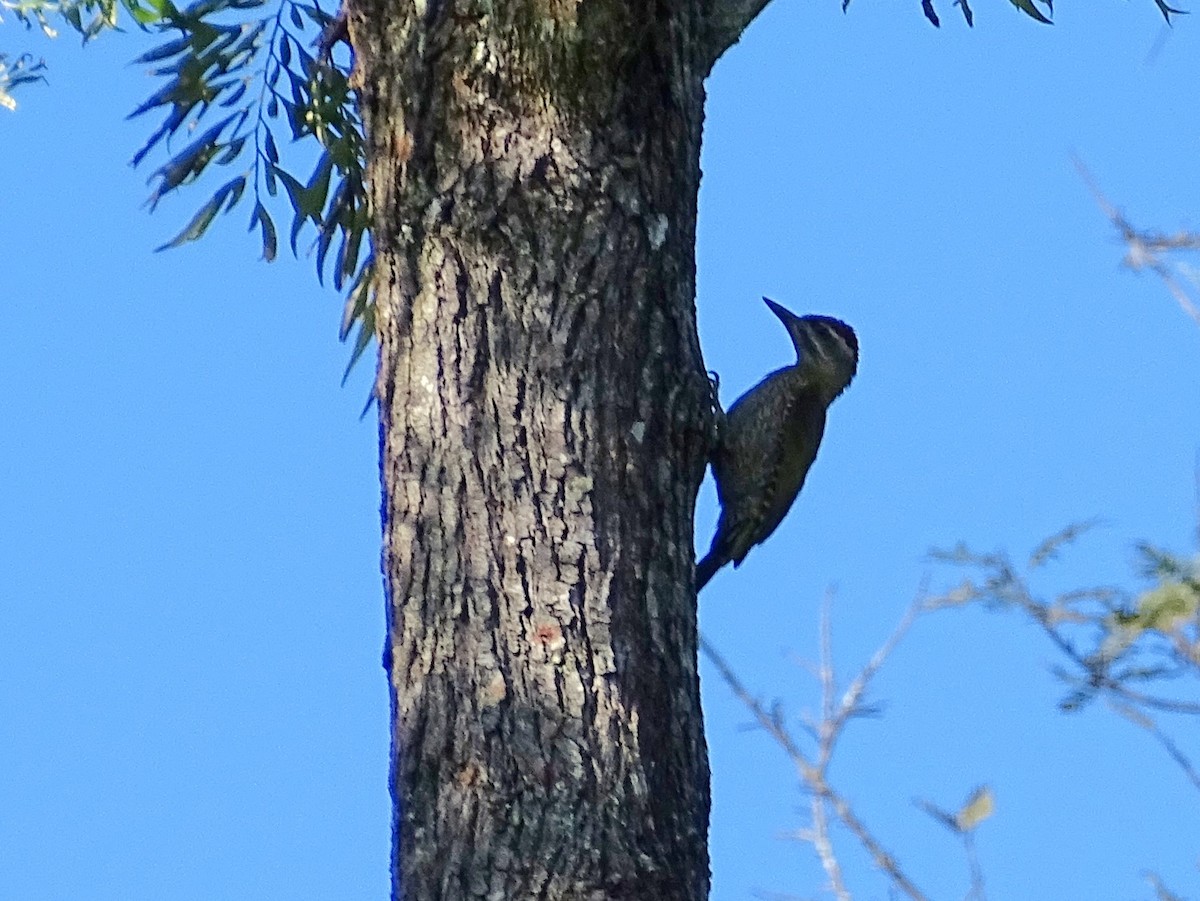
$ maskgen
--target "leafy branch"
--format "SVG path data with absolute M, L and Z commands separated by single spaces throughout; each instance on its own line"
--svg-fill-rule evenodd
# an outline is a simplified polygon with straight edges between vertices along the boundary
M 1042 24 L 1052 24 L 1053 0 L 1008 0 L 1012 5 L 1027 16 Z M 934 27 L 940 27 L 940 19 L 932 0 L 920 0 L 923 15 Z M 1171 7 L 1165 0 L 1153 0 L 1156 6 L 1168 24 L 1172 24 L 1170 16 L 1186 14 L 1187 11 Z M 959 7 L 968 27 L 974 27 L 974 13 L 969 0 L 953 0 L 952 6 Z M 842 0 L 842 11 L 845 12 L 851 0 Z
M 1193 700 L 1195 683 L 1200 680 L 1200 559 L 1189 560 L 1144 543 L 1137 548 L 1144 576 L 1157 584 L 1135 596 L 1111 587 L 1092 587 L 1065 592 L 1048 599 L 1037 595 L 1031 588 L 1031 575 L 1056 557 L 1060 549 L 1082 535 L 1091 524 L 1071 525 L 1038 546 L 1020 570 L 1005 554 L 979 554 L 962 545 L 933 553 L 935 559 L 971 570 L 973 575 L 942 596 L 929 600 L 933 607 L 949 607 L 978 603 L 990 609 L 1020 613 L 1037 625 L 1066 661 L 1052 671 L 1069 688 L 1059 705 L 1065 711 L 1077 711 L 1099 698 L 1118 714 L 1149 733 L 1164 749 L 1199 791 L 1200 774 L 1183 751 L 1157 723 L 1155 714 L 1200 716 L 1200 704 Z M 1167 690 L 1181 681 L 1192 687 L 1191 692 Z
M 0 106 L 10 110 L 16 109 L 17 103 L 10 93 L 13 89 L 27 83 L 44 80 L 45 63 L 40 60 L 35 61 L 28 53 L 11 60 L 6 54 L 0 53 Z
M 136 166 L 165 148 L 169 158 L 150 174 L 152 210 L 162 199 L 223 169 L 229 172 L 178 234 L 158 249 L 178 247 L 202 237 L 219 214 L 227 214 L 252 199 L 249 227 L 260 234 L 263 260 L 274 260 L 279 248 L 278 210 L 290 208 L 289 247 L 297 255 L 300 235 L 310 225 L 318 278 L 347 293 L 340 337 L 344 340 L 357 328 L 347 374 L 374 337 L 373 259 L 365 185 L 363 132 L 350 79 L 351 57 L 336 58 L 327 38 L 337 20 L 319 6 L 319 0 L 200 0 L 179 8 L 170 0 L 0 0 L 0 13 L 10 12 L 28 28 L 37 26 L 49 37 L 58 35 L 52 21 L 62 19 L 88 41 L 107 29 L 117 29 L 122 10 L 140 29 L 164 36 L 163 41 L 135 61 L 152 66 L 149 74 L 166 82 L 132 113 L 131 118 L 159 110 L 166 115 L 131 161 Z M 15 107 L 10 89 L 43 78 L 44 65 L 25 55 L 14 60 L 0 53 L 0 106 Z M 180 150 L 170 146 L 179 136 L 189 139 Z M 315 139 L 319 152 L 314 163 L 309 149 Z
M 156 20 L 158 16 L 152 7 L 143 5 L 136 0 L 74 0 L 68 3 L 57 0 L 0 0 L 0 23 L 4 22 L 4 13 L 9 13 L 28 29 L 36 27 L 48 38 L 58 37 L 58 32 L 51 20 L 61 18 L 83 37 L 85 44 L 106 29 L 116 29 L 120 10 L 124 9 L 138 25 L 144 26 Z M 32 82 L 45 81 L 46 64 L 41 60 L 34 61 L 32 55 L 25 53 L 15 56 L 0 51 L 0 106 L 11 111 L 16 109 L 17 104 L 11 93 L 13 89 Z
M 50 20 L 60 18 L 81 35 L 85 43 L 95 38 L 103 31 L 118 29 L 121 9 L 125 11 L 139 27 L 147 28 L 159 20 L 160 10 L 157 0 L 147 0 L 144 4 L 138 0 L 0 0 L 0 11 L 9 11 L 28 28 L 36 26 L 48 37 L 57 37 L 57 32 Z
M 300 234 L 311 225 L 317 275 L 348 295 L 340 336 L 344 339 L 358 326 L 347 374 L 369 344 L 373 334 L 372 256 L 365 186 L 362 126 L 349 76 L 350 62 L 336 63 L 329 52 L 309 52 L 335 19 L 314 3 L 280 0 L 270 12 L 248 17 L 235 14 L 262 9 L 268 0 L 201 0 L 181 9 L 166 0 L 161 0 L 161 17 L 153 28 L 171 36 L 136 61 L 154 66 L 150 73 L 167 82 L 133 112 L 132 117 L 163 109 L 165 118 L 132 160 L 135 167 L 174 137 L 208 126 L 152 173 L 151 209 L 163 198 L 196 181 L 212 169 L 229 168 L 237 174 L 220 184 L 182 230 L 159 249 L 174 248 L 202 237 L 218 214 L 231 212 L 246 196 L 254 198 L 248 227 L 260 233 L 263 259 L 276 258 L 280 232 L 270 198 L 279 197 L 281 185 L 292 216 L 287 243 L 296 255 Z M 286 163 L 280 149 L 314 139 L 321 150 L 307 177 L 297 178 L 294 163 Z

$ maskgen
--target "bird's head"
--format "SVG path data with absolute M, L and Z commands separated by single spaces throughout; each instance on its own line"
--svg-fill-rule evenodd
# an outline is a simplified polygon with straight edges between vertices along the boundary
M 820 315 L 798 316 L 765 296 L 764 301 L 785 326 L 797 351 L 797 364 L 827 391 L 829 403 L 844 391 L 856 373 L 859 354 L 858 338 L 850 326 L 836 318 Z

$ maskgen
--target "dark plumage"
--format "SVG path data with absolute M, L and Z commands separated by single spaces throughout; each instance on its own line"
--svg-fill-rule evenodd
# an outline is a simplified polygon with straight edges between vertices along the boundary
M 731 561 L 738 566 L 752 547 L 768 538 L 781 522 L 800 491 L 820 445 L 828 406 L 845 390 L 856 372 L 859 346 L 853 329 L 836 318 L 814 315 L 799 317 L 767 298 L 763 299 L 787 329 L 797 353 L 797 363 L 772 373 L 734 402 L 720 425 L 718 446 L 711 461 L 722 510 L 710 551 L 696 566 L 696 590 L 703 588 L 720 567 Z

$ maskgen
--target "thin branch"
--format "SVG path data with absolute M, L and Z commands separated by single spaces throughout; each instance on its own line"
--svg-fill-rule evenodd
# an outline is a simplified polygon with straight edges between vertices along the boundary
M 823 609 L 821 631 L 822 720 L 818 729 L 818 759 L 815 763 L 805 755 L 777 709 L 769 709 L 749 692 L 724 658 L 704 637 L 700 636 L 700 649 L 732 691 L 792 762 L 798 774 L 813 795 L 813 831 L 809 838 L 815 846 L 834 891 L 842 901 L 848 897 L 830 840 L 824 804 L 830 805 L 839 819 L 869 853 L 877 867 L 883 871 L 897 888 L 913 901 L 928 900 L 856 815 L 848 802 L 827 782 L 826 773 L 835 743 L 850 719 L 863 713 L 861 700 L 871 680 L 924 606 L 925 584 L 897 627 L 853 681 L 839 702 L 835 697 L 828 594 Z
M 1172 891 L 1163 883 L 1158 875 L 1152 872 L 1143 873 L 1143 875 L 1151 885 L 1155 891 L 1158 901 L 1184 901 L 1183 898 Z
M 963 831 L 962 836 L 970 873 L 971 887 L 968 897 L 974 901 L 986 901 L 984 874 L 976 851 L 974 839 L 974 829 Z
M 761 890 L 754 890 L 752 895 L 756 898 L 762 899 L 762 901 L 811 901 L 801 896 L 789 893 L 784 893 L 772 892 Z
M 811 800 L 813 827 L 810 839 L 829 880 L 831 889 L 839 901 L 851 901 L 851 897 L 844 881 L 841 870 L 833 849 L 829 831 L 825 799 L 813 792 Z
M 907 633 L 918 617 L 926 609 L 925 602 L 928 586 L 928 575 L 922 581 L 916 597 L 906 610 L 896 627 L 847 688 L 834 715 L 830 720 L 833 725 L 828 738 L 828 749 L 822 749 L 822 757 L 826 764 L 832 755 L 836 743 L 850 718 L 863 712 L 862 700 L 870 683 L 897 645 Z M 830 661 L 829 670 L 832 678 L 832 665 Z
M 839 711 L 836 704 L 836 687 L 833 661 L 832 638 L 832 592 L 826 591 L 822 603 L 819 627 L 820 637 L 820 651 L 819 676 L 821 687 L 822 718 L 818 729 L 819 753 L 818 765 L 823 774 L 827 771 L 838 733 L 843 729 L 844 719 L 838 720 Z M 848 693 L 843 698 L 843 709 L 847 698 Z
M 1056 647 L 1080 672 L 1069 672 L 1055 666 L 1054 672 L 1075 690 L 1061 704 L 1071 710 L 1096 697 L 1102 698 L 1116 713 L 1148 732 L 1177 764 L 1194 787 L 1200 790 L 1200 771 L 1171 736 L 1158 725 L 1152 713 L 1200 716 L 1200 703 L 1136 691 L 1129 683 L 1168 678 L 1183 674 L 1200 675 L 1196 641 L 1178 630 L 1150 628 L 1144 619 L 1137 628 L 1125 627 L 1120 616 L 1139 622 L 1127 609 L 1101 601 L 1101 612 L 1086 613 L 1081 622 L 1100 630 L 1102 641 L 1096 651 L 1082 653 L 1061 626 L 1071 619 L 1062 614 L 1068 597 L 1085 598 L 1088 593 L 1074 592 L 1049 605 L 1033 597 L 1024 579 L 1014 572 L 1004 557 L 995 556 L 985 558 L 961 548 L 945 558 L 961 564 L 971 564 L 991 571 L 982 590 L 969 583 L 944 598 L 931 602 L 931 606 L 950 606 L 979 600 L 1021 611 L 1037 624 Z M 1176 563 L 1172 557 L 1143 544 L 1142 555 L 1148 559 L 1147 574 L 1160 579 L 1194 583 L 1191 565 Z M 1030 559 L 1030 570 L 1045 560 L 1045 548 L 1052 548 L 1058 536 L 1043 543 Z M 1148 649 L 1136 643 L 1144 636 L 1156 633 L 1164 640 Z M 1159 658 L 1145 663 L 1145 655 L 1153 653 Z M 1200 613 L 1190 614 L 1200 629 Z M 1200 459 L 1198 455 L 1198 485 L 1200 489 Z
M 970 886 L 965 897 L 966 901 L 986 901 L 984 874 L 975 846 L 975 832 L 980 823 L 992 815 L 994 808 L 994 800 L 990 787 L 981 784 L 968 798 L 962 807 L 955 813 L 949 812 L 926 800 L 914 799 L 914 804 L 925 812 L 936 822 L 962 841 L 969 872 Z
M 801 775 L 805 775 L 808 770 L 813 770 L 794 738 L 782 723 L 777 713 L 769 712 L 759 700 L 752 696 L 724 658 L 702 634 L 699 640 L 699 648 L 738 699 L 751 713 L 759 724 L 780 746 L 798 768 L 802 768 Z
M 1151 717 L 1124 704 L 1110 701 L 1110 706 L 1120 715 L 1130 722 L 1146 731 L 1159 742 L 1173 760 L 1177 763 L 1194 787 L 1200 790 L 1200 773 L 1171 737 L 1165 733 Z
M 1047 607 L 1026 596 L 1017 599 L 1019 604 L 1043 630 L 1060 651 L 1087 674 L 1087 682 L 1093 689 L 1106 692 L 1123 700 L 1163 712 L 1187 715 L 1200 715 L 1200 703 L 1190 702 L 1150 695 L 1130 689 L 1120 682 L 1107 675 L 1103 667 L 1097 661 L 1082 654 L 1063 636 L 1052 620 Z
M 1169 235 L 1136 229 L 1122 213 L 1103 194 L 1091 173 L 1078 157 L 1073 157 L 1074 165 L 1105 215 L 1119 232 L 1128 250 L 1122 263 L 1134 272 L 1147 268 L 1160 277 L 1183 311 L 1200 325 L 1200 310 L 1178 279 L 1168 263 L 1162 259 L 1162 254 L 1174 251 L 1200 251 L 1200 234 L 1185 232 Z
M 1103 687 L 1114 694 L 1127 701 L 1145 706 L 1162 712 L 1186 715 L 1200 715 L 1200 704 L 1168 698 L 1163 698 L 1131 690 L 1118 683 L 1110 684 L 1106 682 Z
M 829 735 L 834 731 L 835 703 L 835 681 L 832 658 L 832 628 L 831 623 L 832 591 L 826 591 L 821 606 L 820 629 L 820 640 L 821 644 L 819 674 L 822 687 L 822 719 L 818 729 L 820 755 L 817 767 L 823 779 L 827 772 L 833 745 Z M 811 840 L 829 880 L 831 888 L 840 901 L 850 901 L 850 896 L 844 882 L 839 864 L 833 850 L 830 834 L 825 799 L 814 791 L 811 800 L 813 829 Z
M 896 886 L 913 901 L 929 901 L 926 897 L 908 878 L 901 870 L 897 861 L 885 851 L 854 813 L 846 800 L 822 782 L 821 786 L 839 818 L 843 823 L 858 839 L 865 849 L 869 852 L 877 866 L 886 873 Z

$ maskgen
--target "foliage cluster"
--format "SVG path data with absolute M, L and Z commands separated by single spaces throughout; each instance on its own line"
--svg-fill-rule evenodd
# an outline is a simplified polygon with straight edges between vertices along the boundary
M 350 80 L 351 58 L 332 45 L 339 21 L 315 0 L 199 0 L 181 8 L 169 0 L 89 0 L 62 3 L 51 0 L 0 0 L 22 23 L 54 36 L 51 17 L 60 17 L 88 41 L 106 29 L 116 29 L 122 9 L 137 26 L 164 38 L 136 60 L 165 82 L 130 117 L 162 112 L 164 118 L 132 160 L 136 166 L 165 149 L 169 158 L 151 173 L 150 209 L 163 198 L 220 170 L 232 175 L 217 186 L 184 228 L 160 250 L 200 239 L 219 213 L 228 213 L 245 201 L 250 203 L 249 229 L 259 231 L 263 259 L 274 260 L 278 250 L 277 208 L 290 213 L 289 244 L 294 254 L 306 225 L 313 226 L 316 274 L 348 294 L 341 332 L 343 340 L 357 327 L 347 373 L 373 338 L 372 254 L 364 176 L 365 164 L 362 129 Z M 14 106 L 9 89 L 42 77 L 45 65 L 23 56 L 12 62 L 0 55 L 0 105 Z M 174 138 L 187 138 L 183 148 L 170 147 Z M 314 144 L 319 154 L 308 170 Z
M 1200 559 L 1190 560 L 1143 542 L 1137 548 L 1142 574 L 1155 584 L 1137 595 L 1120 588 L 1101 586 L 1079 588 L 1046 598 L 1031 589 L 1031 574 L 1057 556 L 1061 548 L 1091 527 L 1090 523 L 1072 525 L 1041 543 L 1030 555 L 1023 572 L 1004 553 L 978 554 L 961 545 L 950 551 L 936 551 L 935 559 L 968 569 L 972 573 L 956 588 L 936 600 L 939 607 L 978 603 L 989 609 L 1018 613 L 1037 625 L 1061 653 L 1064 663 L 1053 670 L 1068 690 L 1059 705 L 1065 712 L 1077 711 L 1100 698 L 1107 701 L 1119 712 L 1149 729 L 1152 712 L 1200 715 L 1200 704 L 1190 700 L 1200 676 Z M 1167 689 L 1179 683 L 1187 683 L 1189 691 L 1172 693 Z M 1188 766 L 1189 779 L 1200 789 L 1200 777 Z
M 1053 0 L 1008 0 L 1012 5 L 1029 17 L 1043 24 L 1052 24 Z M 921 0 L 921 8 L 926 19 L 936 27 L 940 27 L 940 19 L 932 0 Z M 952 5 L 959 8 L 968 26 L 974 27 L 974 13 L 969 0 L 954 0 Z M 1169 25 L 1172 15 L 1185 14 L 1185 10 L 1173 8 L 1164 0 L 1154 0 L 1155 4 Z M 843 13 L 848 7 L 851 0 L 842 0 Z

